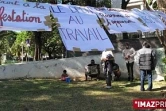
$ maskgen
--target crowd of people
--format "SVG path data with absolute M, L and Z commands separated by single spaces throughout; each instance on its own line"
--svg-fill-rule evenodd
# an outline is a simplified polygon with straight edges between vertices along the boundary
M 136 63 L 139 67 L 140 72 L 140 76 L 141 86 L 140 91 L 145 91 L 144 84 L 144 82 L 147 75 L 148 81 L 148 86 L 147 90 L 150 91 L 151 91 L 153 86 L 152 83 L 152 72 L 155 68 L 156 64 L 155 52 L 151 47 L 149 43 L 145 42 L 142 44 L 142 48 L 136 52 L 134 48 L 130 46 L 130 44 L 129 43 L 125 43 L 125 47 L 123 51 L 122 52 L 122 56 L 125 61 L 126 65 L 127 73 L 128 71 L 128 76 L 127 80 L 131 82 L 133 82 L 134 78 L 133 72 L 133 68 L 134 64 Z M 108 50 L 110 51 L 103 51 L 101 56 L 101 60 L 106 82 L 106 88 L 110 89 L 112 86 L 111 81 L 112 83 L 112 78 L 115 77 L 118 81 L 121 75 L 121 72 L 118 64 L 116 64 L 112 50 Z M 100 67 L 98 63 L 97 65 L 93 59 L 92 59 L 90 64 L 88 64 L 85 68 L 86 72 L 85 73 L 85 79 L 86 81 L 89 75 L 92 79 L 94 77 L 98 78 L 100 74 Z M 62 81 L 65 81 L 68 76 L 67 72 L 68 71 L 64 70 L 62 75 L 61 78 Z M 135 57 L 137 54 L 137 59 L 135 60 L 134 55 Z M 135 61 L 135 63 L 133 62 Z
M 141 86 L 140 91 L 145 91 L 144 84 L 144 82 L 147 75 L 148 81 L 148 86 L 147 90 L 150 91 L 151 91 L 153 86 L 152 83 L 152 72 L 155 68 L 156 64 L 155 51 L 153 50 L 152 49 L 149 43 L 145 42 L 142 44 L 142 48 L 136 52 L 134 48 L 129 45 L 129 43 L 127 43 L 125 44 L 125 48 L 122 52 L 122 56 L 124 59 L 126 63 L 126 68 L 128 72 L 128 81 L 129 81 L 133 82 L 134 78 L 133 72 L 134 60 L 134 56 L 137 55 L 136 63 L 139 67 L 140 72 Z M 113 66 L 114 62 L 114 56 L 112 52 L 113 51 L 103 51 L 101 59 L 101 61 L 104 61 L 104 72 L 106 79 L 106 88 L 111 88 L 111 79 L 113 68 L 112 70 Z

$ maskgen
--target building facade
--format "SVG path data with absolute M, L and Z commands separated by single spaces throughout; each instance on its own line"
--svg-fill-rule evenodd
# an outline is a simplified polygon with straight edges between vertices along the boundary
M 130 0 L 129 4 L 127 5 L 127 9 L 138 8 L 142 10 L 144 9 L 144 7 L 143 3 L 144 5 L 143 0 Z

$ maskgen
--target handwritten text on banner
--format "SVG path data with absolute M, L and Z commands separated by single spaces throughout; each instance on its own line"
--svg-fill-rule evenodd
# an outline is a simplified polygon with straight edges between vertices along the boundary
M 97 50 L 102 51 L 108 49 L 114 49 L 114 48 L 111 42 L 103 29 L 98 23 L 98 19 L 95 13 L 94 13 L 87 9 L 87 7 L 76 6 L 68 5 L 62 5 L 58 4 L 60 5 L 52 6 L 50 8 L 55 18 L 58 18 L 58 22 L 60 23 L 59 31 L 63 41 L 65 45 L 68 50 L 73 50 L 74 48 L 78 48 L 82 51 L 86 51 Z
M 150 31 L 163 30 L 166 28 L 166 25 L 163 23 L 158 14 L 155 13 L 157 12 L 144 10 L 136 9 L 132 9 L 132 13 L 134 14 L 136 18 L 140 18 L 141 23 L 142 23 L 150 29 Z
M 141 25 L 140 21 L 136 18 L 134 18 L 131 11 L 119 9 L 103 8 L 99 8 L 97 9 L 98 11 L 96 12 L 99 17 L 107 28 L 109 32 L 110 33 L 114 33 L 131 32 L 136 32 L 140 31 L 144 32 L 149 31 L 149 28 L 147 26 Z
M 0 0 L 0 26 L 1 26 L 0 30 L 5 30 L 3 29 L 9 30 L 13 29 L 14 30 L 21 30 L 36 31 L 40 30 L 51 31 L 51 29 L 48 17 L 50 14 L 49 7 L 50 5 L 42 3 L 32 2 L 15 1 L 4 0 L 6 1 Z

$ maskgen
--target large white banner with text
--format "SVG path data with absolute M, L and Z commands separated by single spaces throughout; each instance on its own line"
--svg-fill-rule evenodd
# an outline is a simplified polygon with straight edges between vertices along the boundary
M 112 34 L 113 33 L 118 33 L 129 32 L 127 33 L 136 32 L 146 32 L 151 30 L 146 26 L 142 24 L 141 23 L 138 18 L 134 17 L 132 12 L 131 11 L 119 9 L 109 8 L 101 7 L 103 8 L 99 8 L 95 9 L 99 11 L 96 11 L 97 14 L 103 23 L 106 28 L 107 28 L 108 32 Z
M 48 4 L 33 2 L 26 2 L 14 0 L 13 1 L 9 0 L 0 0 L 0 30 L 17 30 L 22 31 L 20 30 L 31 31 L 51 31 L 50 11 L 49 9 L 50 5 Z
M 132 9 L 132 12 L 135 17 L 139 19 L 140 19 L 141 24 L 145 25 L 145 26 L 149 27 L 151 33 L 152 32 L 158 30 L 165 30 L 166 28 L 166 26 L 163 21 L 162 21 L 157 13 L 153 11 L 144 10 L 136 9 Z
M 71 5 L 62 5 L 58 4 L 60 5 L 52 6 L 50 8 L 52 13 L 59 24 L 59 31 L 62 39 L 67 49 L 68 50 L 72 50 L 89 51 L 96 50 L 101 51 L 109 49 L 114 49 L 114 48 L 110 40 L 104 30 L 100 25 L 99 21 L 95 13 L 94 13 L 86 7 L 77 6 Z

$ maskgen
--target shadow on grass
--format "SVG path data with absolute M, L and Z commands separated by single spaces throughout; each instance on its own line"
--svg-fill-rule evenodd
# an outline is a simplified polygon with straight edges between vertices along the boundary
M 153 89 L 153 91 L 159 91 L 166 90 L 166 86 L 164 87 L 162 87 Z
M 140 83 L 136 82 L 131 82 L 131 83 L 124 85 L 127 87 L 131 87 L 140 86 Z
M 1 97 L 0 104 L 0 110 L 3 111 L 23 111 L 25 110 L 34 111 L 84 111 L 88 110 L 89 111 L 132 111 L 132 100 L 135 98 L 155 98 L 160 97 L 160 93 L 158 92 L 137 92 L 133 90 L 132 92 L 128 92 L 129 87 L 120 87 L 119 83 L 125 86 L 126 82 L 127 81 L 117 81 L 113 83 L 113 85 L 112 89 L 106 89 L 104 88 L 105 84 L 105 80 L 95 81 L 74 81 L 69 84 L 65 82 L 52 79 L 49 80 L 23 80 L 1 81 L 0 84 L 0 99 Z

